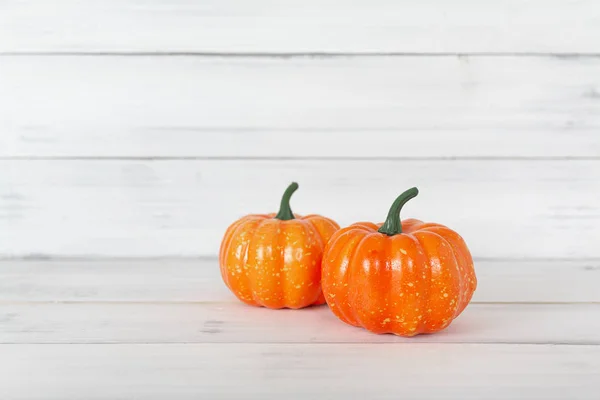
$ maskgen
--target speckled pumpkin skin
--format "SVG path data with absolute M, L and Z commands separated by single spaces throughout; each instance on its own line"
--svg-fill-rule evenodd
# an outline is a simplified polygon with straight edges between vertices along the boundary
M 330 237 L 339 227 L 333 220 L 317 215 L 310 215 L 303 217 L 294 214 L 295 219 L 281 220 L 274 218 L 275 214 L 248 215 L 235 222 L 227 229 L 221 244 L 219 260 L 222 278 L 229 289 L 244 303 L 256 306 L 262 306 L 273 309 L 288 308 L 296 309 L 325 303 L 321 287 L 321 263 L 324 249 Z
M 414 219 L 402 220 L 402 233 L 390 236 L 377 232 L 381 225 L 367 222 L 355 224 L 335 232 L 324 253 L 322 287 L 328 304 L 335 315 L 348 324 L 365 328 L 376 333 L 391 333 L 401 336 L 412 336 L 422 333 L 433 333 L 446 328 L 465 308 L 470 301 L 477 285 L 472 257 L 463 239 L 456 232 L 442 225 L 424 222 Z

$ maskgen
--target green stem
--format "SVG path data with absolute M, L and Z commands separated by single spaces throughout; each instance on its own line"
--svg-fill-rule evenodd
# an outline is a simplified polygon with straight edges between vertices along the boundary
M 400 212 L 403 206 L 411 199 L 417 196 L 419 192 L 417 188 L 413 186 L 413 188 L 407 190 L 397 197 L 390 208 L 388 215 L 385 222 L 380 228 L 378 232 L 391 236 L 402 233 L 402 228 L 400 216 Z
M 274 218 L 281 220 L 291 220 L 295 218 L 289 204 L 292 194 L 297 190 L 299 186 L 296 182 L 292 182 L 288 187 L 282 196 L 280 208 L 278 214 Z

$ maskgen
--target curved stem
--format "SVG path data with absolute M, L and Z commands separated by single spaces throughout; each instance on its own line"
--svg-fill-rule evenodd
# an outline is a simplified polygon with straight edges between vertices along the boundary
M 274 218 L 282 220 L 291 220 L 295 218 L 289 204 L 292 194 L 297 190 L 299 186 L 296 182 L 292 182 L 285 191 L 282 197 L 279 211 Z
M 390 208 L 388 215 L 385 222 L 380 228 L 378 232 L 391 236 L 402 233 L 402 228 L 400 216 L 400 212 L 403 206 L 411 199 L 417 196 L 419 192 L 417 188 L 413 186 L 413 188 L 407 190 L 397 197 Z

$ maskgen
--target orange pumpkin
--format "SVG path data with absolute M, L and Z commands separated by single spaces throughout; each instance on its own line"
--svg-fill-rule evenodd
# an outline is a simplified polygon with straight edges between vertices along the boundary
M 418 194 L 417 188 L 412 188 L 401 194 L 392 205 L 385 223 L 377 224 L 367 222 L 357 223 L 336 232 L 330 240 L 324 254 L 322 286 L 328 305 L 337 317 L 350 325 L 359 326 L 376 333 L 391 333 L 401 336 L 412 336 L 422 333 L 432 333 L 446 328 L 464 309 L 470 301 L 477 285 L 472 258 L 466 244 L 459 234 L 440 224 L 423 222 L 415 219 L 408 219 L 400 222 L 400 210 L 406 202 Z
M 226 285 L 239 299 L 247 304 L 275 309 L 284 308 L 296 309 L 325 303 L 321 288 L 321 264 L 323 251 L 330 237 L 339 227 L 333 220 L 317 215 L 300 216 L 292 213 L 289 202 L 291 195 L 298 189 L 298 184 L 294 182 L 287 189 L 282 197 L 280 209 L 277 214 L 258 214 L 248 215 L 233 223 L 227 230 L 222 241 L 219 256 L 221 275 Z

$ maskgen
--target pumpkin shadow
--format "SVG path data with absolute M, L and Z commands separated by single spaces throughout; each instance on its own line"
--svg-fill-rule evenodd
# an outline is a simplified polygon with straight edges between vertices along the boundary
M 459 316 L 445 329 L 438 332 L 419 335 L 423 341 L 432 342 L 469 343 L 479 343 L 496 342 L 498 337 L 498 332 L 503 330 L 507 323 L 514 327 L 518 326 L 519 322 L 517 317 L 513 318 L 509 321 L 501 318 L 490 318 L 489 315 L 482 319 L 482 310 L 477 310 L 472 307 L 469 313 L 469 307 Z M 485 311 L 491 314 L 495 314 L 496 310 L 492 308 Z
M 470 317 L 466 311 L 458 317 L 445 329 L 437 332 L 426 333 L 422 333 L 412 337 L 406 337 L 395 335 L 391 333 L 385 334 L 394 337 L 393 341 L 409 342 L 440 343 L 472 343 L 485 342 L 484 338 L 488 336 L 486 332 L 494 331 L 496 327 L 489 325 L 489 319 L 483 320 L 477 317 L 477 313 L 472 313 Z
M 432 336 L 438 334 L 444 334 L 448 337 L 458 337 L 469 338 L 474 336 L 478 336 L 478 334 L 490 328 L 483 323 L 490 321 L 481 321 L 474 317 L 476 316 L 470 317 L 467 315 L 461 315 L 454 320 L 445 330 L 435 333 L 426 334 L 429 336 Z

